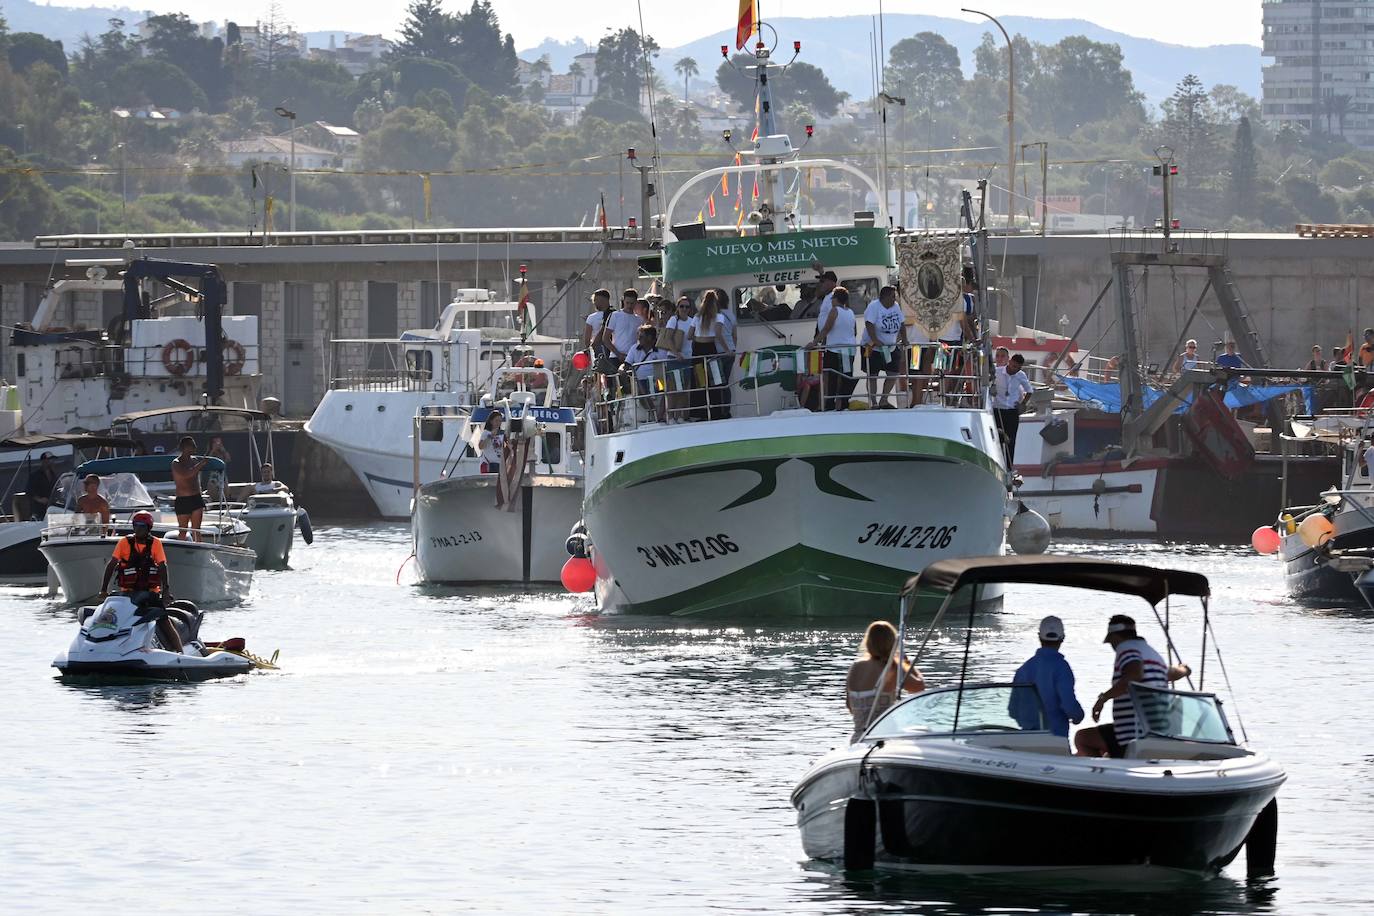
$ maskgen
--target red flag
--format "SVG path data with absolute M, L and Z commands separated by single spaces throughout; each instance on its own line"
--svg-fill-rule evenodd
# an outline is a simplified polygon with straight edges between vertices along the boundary
M 758 199 L 760 195 L 759 186 L 757 177 L 756 176 L 753 183 L 752 194 L 752 199 Z
M 708 199 L 708 212 L 710 217 L 714 218 L 716 215 L 716 206 L 714 200 L 714 193 Z
M 722 173 L 721 180 L 721 189 L 724 196 L 728 198 L 730 193 L 728 179 L 729 172 L 725 173 Z

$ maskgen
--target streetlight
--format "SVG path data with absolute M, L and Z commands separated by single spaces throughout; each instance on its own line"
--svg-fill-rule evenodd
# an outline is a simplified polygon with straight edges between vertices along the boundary
M 994 23 L 1003 35 L 1008 47 L 1008 150 L 1007 155 L 1008 177 L 1007 226 L 1009 234 L 1013 226 L 1015 209 L 1013 196 L 1015 184 L 1014 121 L 1014 49 L 1011 39 L 1002 24 L 994 17 L 984 12 L 962 7 L 963 12 L 982 16 Z
M 899 172 L 901 185 L 899 191 L 899 212 L 902 227 L 906 229 L 906 210 L 905 206 L 906 186 L 906 162 L 905 145 L 906 141 L 905 118 L 906 98 L 893 96 L 884 91 L 878 94 L 882 102 L 886 105 L 897 104 L 901 109 L 901 118 L 899 127 L 900 137 L 899 143 L 901 151 Z
M 296 232 L 296 194 L 295 171 L 295 145 L 294 134 L 297 116 L 296 112 L 280 105 L 274 108 L 275 114 L 289 120 L 291 125 L 289 130 L 290 144 L 289 189 L 290 213 L 289 228 L 291 232 Z

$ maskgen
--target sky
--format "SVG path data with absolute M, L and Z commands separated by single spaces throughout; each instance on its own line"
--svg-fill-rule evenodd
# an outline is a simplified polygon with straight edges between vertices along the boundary
M 1261 0 L 1152 0 L 1148 3 L 1103 2 L 1099 0 L 1037 0 L 1033 3 L 983 0 L 976 5 L 990 14 L 1082 19 L 1132 35 L 1193 46 L 1234 43 L 1260 44 Z M 633 0 L 493 0 L 503 28 L 513 34 L 518 48 L 533 47 L 549 36 L 565 41 L 578 36 L 595 41 L 606 29 L 638 24 L 638 10 Z M 708 34 L 734 27 L 739 0 L 697 0 L 683 3 L 672 0 L 643 0 L 644 28 L 664 47 L 676 47 Z M 287 18 L 303 31 L 334 30 L 393 34 L 404 17 L 405 0 L 341 6 L 334 0 L 278 0 Z M 833 0 L 759 0 L 763 18 L 787 16 L 820 17 L 878 12 L 878 0 L 838 4 Z M 184 11 L 196 19 L 224 19 L 223 0 L 122 0 L 131 7 Z M 885 13 L 911 13 L 978 19 L 959 12 L 960 0 L 884 0 Z M 268 0 L 249 0 L 235 6 L 234 15 L 240 22 L 251 21 L 256 7 L 266 8 Z M 466 8 L 471 0 L 445 0 L 450 9 Z

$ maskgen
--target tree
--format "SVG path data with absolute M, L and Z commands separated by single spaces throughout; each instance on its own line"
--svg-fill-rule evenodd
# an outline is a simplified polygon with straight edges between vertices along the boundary
M 626 28 L 601 38 L 596 54 L 595 63 L 598 97 L 604 97 L 639 110 L 644 76 L 643 61 L 646 55 L 651 59 L 657 55 L 659 47 L 652 37 L 646 35 L 642 38 L 633 28 Z
M 151 32 L 144 45 L 151 56 L 178 67 L 200 86 L 213 110 L 220 111 L 230 92 L 223 64 L 223 40 L 219 38 L 205 38 L 200 35 L 198 26 L 183 13 L 150 16 L 146 22 Z
M 938 33 L 926 31 L 900 41 L 891 47 L 888 66 L 885 71 L 885 83 L 892 94 L 906 97 L 913 108 L 928 111 L 946 108 L 956 102 L 959 89 L 963 79 L 958 51 Z
M 1341 137 L 1344 138 L 1344 121 L 1350 110 L 1352 99 L 1351 95 L 1341 94 L 1333 94 L 1326 99 L 1329 115 L 1337 118 L 1337 129 Z M 1328 119 L 1328 133 L 1330 133 L 1330 124 Z
M 1374 172 L 1368 164 L 1347 156 L 1335 159 L 1327 163 L 1320 171 L 1320 180 L 1323 185 L 1332 186 L 1343 189 L 1355 188 L 1363 184 Z
M 835 89 L 820 69 L 806 63 L 796 62 L 789 66 L 786 80 L 770 81 L 774 111 L 784 111 L 792 102 L 799 102 L 811 111 L 823 116 L 834 115 L 848 94 Z M 743 68 L 754 64 L 753 55 L 737 54 L 728 62 L 723 61 L 716 71 L 717 85 L 742 108 L 752 110 L 755 102 L 756 84 Z
M 1215 121 L 1209 98 L 1200 80 L 1193 74 L 1187 74 L 1177 87 L 1173 96 L 1163 104 L 1165 116 L 1162 127 L 1165 142 L 1179 154 L 1184 174 L 1193 176 L 1183 180 L 1193 185 L 1215 153 Z
M 297 111 L 303 121 L 326 120 L 332 123 L 344 123 L 349 120 L 356 106 L 353 98 L 355 79 L 338 64 L 329 60 L 294 58 L 282 59 L 271 73 L 261 73 L 255 82 L 256 96 L 261 107 L 270 110 L 289 98 L 290 103 L 287 107 Z
M 428 171 L 446 169 L 457 148 L 455 132 L 435 114 L 418 108 L 402 107 L 386 115 L 381 125 L 363 138 L 362 147 L 365 160 L 370 167 L 420 171 Z
M 1261 108 L 1256 99 L 1234 86 L 1226 84 L 1215 84 L 1208 93 L 1213 110 L 1220 121 L 1227 124 L 1238 123 L 1242 117 L 1249 118 L 1252 128 L 1262 119 Z
M 990 32 L 984 32 L 980 44 L 974 51 L 975 77 L 985 79 L 1002 86 L 1004 95 L 1007 76 L 1007 51 L 1004 41 Z M 1017 92 L 1024 93 L 1039 77 L 1039 59 L 1046 46 L 1031 41 L 1019 33 L 1012 36 L 1011 41 L 1013 49 Z
M 542 84 L 546 85 L 548 80 L 552 74 L 552 67 L 549 57 L 546 53 L 540 57 L 530 65 L 530 71 L 532 76 Z
M 1254 214 L 1254 195 L 1258 168 L 1250 121 L 1247 116 L 1242 115 L 1237 125 L 1233 146 L 1230 173 L 1230 191 L 1232 211 L 1239 216 L 1247 218 Z
M 390 54 L 394 57 L 416 57 L 452 61 L 456 45 L 458 28 L 457 17 L 443 11 L 440 0 L 413 0 L 407 9 L 407 17 L 400 28 L 400 41 L 395 44 Z
M 1141 94 L 1135 90 L 1131 74 L 1123 65 L 1123 55 L 1119 45 L 1093 41 L 1083 36 L 1069 36 L 1052 46 L 1044 48 L 1040 55 L 1037 89 L 1032 95 L 1038 102 L 1041 110 L 1047 112 L 1056 131 L 1061 136 L 1068 136 L 1081 125 L 1124 115 L 1134 120 L 1144 120 Z
M 374 97 L 368 97 L 358 104 L 353 113 L 352 123 L 355 129 L 361 133 L 369 133 L 381 125 L 386 113 L 381 101 Z
M 474 0 L 469 12 L 460 18 L 457 25 L 457 55 L 454 62 L 472 83 L 495 95 L 517 96 L 520 90 L 518 79 L 518 64 L 512 36 L 501 34 L 499 22 L 490 0 Z
M 690 79 L 699 74 L 699 66 L 696 60 L 689 56 L 685 56 L 677 61 L 674 65 L 674 70 L 684 81 L 683 101 L 686 103 L 689 97 L 689 91 Z
M 117 17 L 108 21 L 109 29 L 96 38 L 87 35 L 82 38 L 77 52 L 71 57 L 71 76 L 83 97 L 94 102 L 104 109 L 115 103 L 110 94 L 110 82 L 114 71 L 140 57 L 139 43 L 124 32 L 125 22 Z
M 263 19 L 258 23 L 260 47 L 254 61 L 264 73 L 270 76 L 283 60 L 300 56 L 294 28 L 283 12 L 279 4 L 273 0 L 269 5 Z
M 111 91 L 118 104 L 129 105 L 147 104 L 173 108 L 185 112 L 207 108 L 207 99 L 202 89 L 179 67 L 162 60 L 147 58 L 128 63 L 111 76 Z
M 68 61 L 61 42 L 49 39 L 42 35 L 30 32 L 7 33 L 6 52 L 9 65 L 15 72 L 22 74 L 39 62 L 45 63 L 64 76 L 68 73 Z

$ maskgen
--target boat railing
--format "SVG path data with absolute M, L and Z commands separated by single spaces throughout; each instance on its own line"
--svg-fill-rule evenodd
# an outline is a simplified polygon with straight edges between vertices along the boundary
M 815 347 L 769 347 L 733 353 L 649 362 L 651 378 L 639 378 L 635 366 L 610 374 L 589 373 L 583 383 L 592 386 L 587 417 L 598 433 L 635 429 L 646 425 L 765 416 L 780 410 L 807 408 L 815 411 L 845 409 L 856 402 L 866 408 L 896 401 L 899 408 L 926 406 L 980 408 L 985 404 L 986 364 L 982 348 L 975 344 L 953 347 L 936 342 L 880 348 L 901 370 L 893 375 L 868 375 L 865 368 L 871 347 L 862 344 Z M 885 393 L 887 378 L 896 379 L 892 393 Z
M 99 514 L 81 513 L 51 513 L 44 518 L 45 526 L 41 532 L 42 541 L 46 543 L 98 537 L 112 537 L 127 531 L 129 526 L 127 519 L 112 518 L 110 522 L 102 522 Z M 245 532 L 239 529 L 227 517 L 220 523 L 204 523 L 198 528 L 180 528 L 174 518 L 154 517 L 153 536 L 165 539 L 176 539 L 185 533 L 184 539 L 191 540 L 198 533 L 202 542 L 217 544 L 231 544 L 244 538 Z
M 446 392 L 471 391 L 473 373 L 469 371 L 475 356 L 466 341 L 385 339 L 342 339 L 332 341 L 327 353 L 327 374 L 330 388 L 366 391 L 437 391 Z
M 172 342 L 150 346 L 84 345 L 75 342 L 59 348 L 53 364 L 53 378 L 60 380 L 91 378 L 109 378 L 116 381 L 138 378 L 176 379 L 202 377 L 206 374 L 206 351 L 204 346 L 190 345 L 189 351 L 175 349 Z M 258 374 L 259 347 L 255 344 L 239 343 L 242 353 L 221 356 L 227 377 L 243 375 L 254 376 Z

